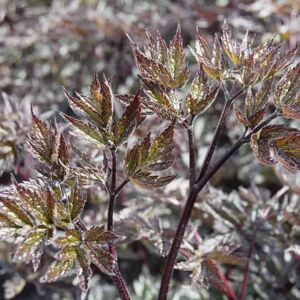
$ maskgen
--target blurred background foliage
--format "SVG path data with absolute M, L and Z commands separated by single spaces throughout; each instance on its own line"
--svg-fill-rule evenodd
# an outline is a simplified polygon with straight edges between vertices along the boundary
M 264 41 L 275 36 L 278 41 L 286 41 L 287 47 L 292 48 L 300 41 L 300 0 L 265 0 L 249 1 L 227 0 L 206 1 L 196 0 L 161 0 L 157 1 L 117 0 L 102 1 L 90 0 L 0 0 L 0 88 L 1 92 L 0 111 L 0 186 L 7 186 L 12 171 L 20 181 L 28 178 L 31 173 L 30 163 L 26 163 L 28 154 L 23 151 L 25 138 L 31 125 L 30 102 L 44 119 L 58 118 L 57 111 L 69 111 L 62 87 L 87 93 L 93 72 L 104 73 L 111 82 L 115 93 L 134 93 L 139 85 L 134 59 L 126 33 L 141 46 L 146 40 L 145 29 L 154 32 L 159 30 L 163 38 L 170 41 L 180 21 L 185 46 L 193 45 L 197 26 L 210 38 L 221 29 L 225 18 L 238 39 L 247 31 Z M 256 206 L 261 206 L 286 183 L 295 193 L 282 204 L 299 210 L 299 177 L 285 172 L 277 166 L 275 170 L 263 167 L 254 161 L 248 148 L 241 150 L 241 159 L 234 159 L 214 177 L 212 184 L 222 188 L 224 194 L 217 194 L 215 190 L 205 191 L 208 198 L 214 196 L 209 205 L 220 210 L 218 199 L 225 199 L 233 212 L 238 208 L 233 205 L 235 197 L 251 197 L 244 191 L 233 191 L 239 186 L 258 186 L 262 194 L 254 193 L 257 197 Z M 13 264 L 10 259 L 11 248 L 0 243 L 0 299 L 78 299 L 79 291 L 71 281 L 44 287 L 37 280 L 30 267 Z M 127 281 L 131 284 L 133 299 L 154 299 L 159 285 L 162 261 L 154 248 L 142 242 L 134 242 L 120 249 L 121 268 Z M 282 251 L 279 261 L 265 261 L 277 267 L 279 275 L 271 280 L 270 268 L 259 269 L 259 264 L 254 266 L 252 284 L 248 299 L 300 299 L 299 271 L 293 269 L 293 261 L 283 264 Z M 128 228 L 122 224 L 122 218 L 128 218 L 139 213 L 139 217 L 168 215 L 173 212 L 165 203 L 178 207 L 182 206 L 188 186 L 187 180 L 182 179 L 165 189 L 163 199 L 158 200 L 158 195 L 152 192 L 140 194 L 137 200 L 132 196 L 133 190 L 128 188 L 128 195 L 123 195 L 118 232 L 125 234 Z M 207 114 L 197 120 L 195 131 L 197 144 L 201 145 L 198 155 L 200 161 L 206 150 L 222 107 L 221 103 L 210 108 Z M 188 283 L 188 276 L 182 272 L 175 272 L 176 281 L 169 299 L 179 300 L 190 299 L 225 299 L 213 289 L 194 289 L 182 287 L 182 283 Z M 105 275 L 97 274 L 93 277 L 88 300 L 117 299 L 116 291 L 110 280 Z M 88 222 L 101 222 L 106 208 L 106 198 L 99 191 L 91 193 L 87 210 Z M 200 231 L 209 233 L 218 229 L 219 224 L 207 215 L 206 200 L 195 208 L 194 220 L 204 220 Z M 242 131 L 233 116 L 228 123 L 223 145 L 227 145 Z M 145 222 L 140 231 L 157 243 L 163 243 L 155 235 L 154 227 L 159 225 Z M 182 153 L 186 150 L 185 135 L 179 130 L 176 134 L 177 153 Z M 187 154 L 180 154 L 177 161 L 178 169 L 187 165 Z M 188 50 L 186 54 L 192 70 L 197 71 L 197 65 Z M 169 227 L 178 223 L 178 212 L 177 217 L 166 222 Z M 299 228 L 290 234 L 299 242 Z M 264 286 L 266 282 L 261 277 L 260 271 L 270 280 L 270 285 Z M 96 207 L 100 213 L 96 216 L 89 213 Z M 90 155 L 97 158 L 98 152 L 90 150 Z M 259 249 L 267 254 L 270 249 Z M 299 128 L 299 122 L 291 125 Z M 147 129 L 154 126 L 150 121 Z M 284 264 L 285 270 L 279 270 Z

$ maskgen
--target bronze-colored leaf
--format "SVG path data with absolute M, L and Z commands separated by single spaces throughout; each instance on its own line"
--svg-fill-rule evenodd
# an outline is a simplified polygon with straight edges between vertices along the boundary
M 168 169 L 173 163 L 173 158 L 171 153 L 174 146 L 173 141 L 174 127 L 173 122 L 169 127 L 164 130 L 151 144 L 150 139 L 150 133 L 145 137 L 140 144 L 136 144 L 132 149 L 127 152 L 125 160 L 125 171 L 128 178 L 133 182 L 139 185 L 151 189 L 149 188 L 161 187 L 171 182 L 176 177 L 172 176 L 167 176 L 163 177 L 151 174 L 150 172 L 157 171 L 162 171 Z
M 96 245 L 103 244 L 104 244 L 112 241 L 118 237 L 112 232 L 108 231 L 106 231 L 104 226 L 94 226 L 90 228 L 85 234 L 84 240 L 87 242 L 95 242 L 98 244 Z
M 44 244 L 46 238 L 48 233 L 48 229 L 43 227 L 33 227 L 19 243 L 13 258 L 17 262 L 23 262 L 28 263 L 32 261 L 34 270 L 35 272 L 38 268 L 40 263 L 40 259 L 43 252 Z
M 71 192 L 70 196 L 68 199 L 68 206 L 71 219 L 72 220 L 73 220 L 79 217 L 85 205 L 86 200 L 86 196 L 84 194 L 81 190 L 78 184 L 76 183 L 72 189 Z
M 29 226 L 33 226 L 33 222 L 32 218 L 24 208 L 17 202 L 15 200 L 4 195 L 2 196 L 1 194 L 0 199 L 0 204 L 1 214 L 0 223 L 2 224 L 13 225 L 17 227 L 22 227 L 27 225 Z
M 64 178 L 65 172 L 65 166 L 68 165 L 69 158 L 68 151 L 63 135 L 59 133 L 56 127 L 49 126 L 44 122 L 39 119 L 32 111 L 32 119 L 33 125 L 31 133 L 29 135 L 28 142 L 31 148 L 32 152 L 34 156 L 37 160 L 36 165 L 36 170 L 43 175 L 47 177 L 51 177 L 53 179 L 60 179 Z
M 108 251 L 94 245 L 88 245 L 87 249 L 91 263 L 92 263 L 103 272 L 109 275 L 113 275 L 113 269 L 115 262 L 114 258 L 113 257 Z
M 97 128 L 90 123 L 79 120 L 61 113 L 61 114 L 65 120 L 69 122 L 75 130 L 76 134 L 82 138 L 83 138 L 91 142 L 96 143 L 101 145 L 105 145 L 109 144 L 109 142 L 107 138 L 106 133 Z
M 87 253 L 80 248 L 76 247 L 76 267 L 77 275 L 79 279 L 79 284 L 83 294 L 82 293 L 82 298 L 84 298 L 87 292 L 91 275 L 91 270 L 90 263 L 87 256 Z
M 300 63 L 298 63 L 295 67 L 291 68 L 286 74 L 277 84 L 275 88 L 274 97 L 274 103 L 276 107 L 281 108 L 285 106 L 293 105 L 294 104 L 297 97 L 297 95 L 300 91 Z
M 27 185 L 22 183 L 15 186 L 18 193 L 19 200 L 21 204 L 26 210 L 30 212 L 31 215 L 35 217 L 35 222 L 45 225 L 52 224 L 53 220 L 54 208 L 54 204 L 55 200 L 50 190 L 46 189 L 45 186 L 36 184 L 36 185 L 31 184 Z
M 200 66 L 201 66 L 206 74 L 210 77 L 218 81 L 226 79 L 227 73 L 225 66 L 222 52 L 222 48 L 220 44 L 219 38 L 215 35 L 214 43 L 211 47 L 208 42 L 201 34 L 199 29 L 197 29 L 197 33 L 196 48 L 192 52 Z M 212 52 L 211 48 L 214 50 Z
M 256 134 L 252 135 L 250 144 L 253 151 L 258 161 L 266 165 L 272 165 L 277 162 L 272 154 L 272 150 L 276 150 L 277 155 L 276 156 L 284 162 L 288 166 L 294 169 L 297 167 L 297 152 L 298 147 L 297 143 L 299 136 L 299 132 L 297 129 L 284 126 L 285 125 L 271 125 L 265 127 L 260 131 Z M 287 142 L 293 142 L 289 147 Z M 291 147 L 291 150 L 288 148 Z
M 53 240 L 53 244 L 57 247 L 59 248 L 63 248 L 69 246 L 78 246 L 81 242 L 81 233 L 79 230 L 75 229 L 68 229 L 70 230 L 66 230 L 63 235 L 58 237 Z
M 49 267 L 46 273 L 40 280 L 42 282 L 52 282 L 56 281 L 61 278 L 67 276 L 72 269 L 74 265 L 76 258 L 76 247 L 65 247 L 56 256 L 57 260 L 54 261 Z
M 206 256 L 207 259 L 212 259 L 225 264 L 236 265 L 244 268 L 247 262 L 247 258 L 246 260 L 244 257 L 242 257 L 228 253 L 224 253 L 220 251 L 213 251 L 209 253 Z
M 298 132 L 287 133 L 283 136 L 280 137 L 272 142 L 271 141 L 270 147 L 274 147 L 276 156 L 277 156 L 278 160 L 284 164 L 284 166 L 291 170 L 296 171 L 300 171 L 300 131 L 296 131 Z
M 139 125 L 140 121 L 141 113 L 140 98 L 140 92 L 138 91 L 133 101 L 128 105 L 120 119 L 113 124 L 114 141 L 116 145 L 118 145 L 124 142 L 136 127 Z
M 201 66 L 200 71 L 194 79 L 192 83 L 190 92 L 187 96 L 186 100 L 187 106 L 189 112 L 193 117 L 204 112 L 204 111 L 210 107 L 210 106 L 215 100 L 219 90 L 218 88 L 208 84 L 208 80 Z
M 164 130 L 152 143 L 150 148 L 149 149 L 147 160 L 147 164 L 157 162 L 158 160 L 162 160 L 168 158 L 170 158 L 170 154 L 174 146 L 173 139 L 174 131 L 174 127 L 172 123 L 171 125 Z
M 130 178 L 131 181 L 136 184 L 146 189 L 150 189 L 159 188 L 164 186 L 167 185 L 174 180 L 177 176 L 162 176 L 150 175 L 150 173 L 144 173 L 142 172 L 137 175 L 133 177 Z
M 168 68 L 171 73 L 173 78 L 176 82 L 177 83 L 177 87 L 182 87 L 186 82 L 188 78 L 189 74 L 188 68 L 187 67 L 185 63 L 185 58 L 183 46 L 183 43 L 181 35 L 181 29 L 179 24 L 178 24 L 176 33 L 170 43 L 169 48 L 167 52 L 168 53 L 167 58 L 167 62 Z

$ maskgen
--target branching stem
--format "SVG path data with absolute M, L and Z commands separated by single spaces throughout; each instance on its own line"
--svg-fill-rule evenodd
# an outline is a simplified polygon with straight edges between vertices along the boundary
M 226 102 L 221 115 L 216 129 L 214 135 L 213 139 L 211 143 L 204 159 L 203 165 L 202 165 L 200 173 L 197 179 L 198 182 L 203 176 L 207 170 L 208 168 L 214 153 L 216 147 L 218 142 L 219 142 L 222 132 L 224 128 L 227 116 L 230 111 L 231 106 L 235 99 L 237 99 L 244 91 L 244 89 L 241 89 L 229 99 Z
M 129 184 L 129 180 L 127 177 L 115 190 L 115 195 L 116 197 L 119 193 L 128 182 Z
M 169 288 L 169 285 L 173 274 L 177 256 L 187 225 L 190 219 L 192 214 L 192 210 L 197 198 L 197 196 L 201 190 L 205 187 L 208 182 L 215 174 L 227 161 L 241 146 L 245 144 L 250 142 L 251 136 L 256 133 L 267 124 L 278 116 L 278 112 L 276 111 L 271 115 L 264 121 L 247 134 L 243 136 L 238 140 L 224 153 L 222 157 L 217 160 L 215 164 L 206 171 L 193 186 L 188 196 L 184 210 L 182 215 L 174 238 L 172 244 L 167 260 L 164 272 L 162 279 L 159 293 L 158 300 L 166 300 Z

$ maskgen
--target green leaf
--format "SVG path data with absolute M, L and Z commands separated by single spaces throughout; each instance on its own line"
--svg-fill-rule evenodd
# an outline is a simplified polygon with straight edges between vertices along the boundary
M 95 107 L 98 108 L 101 113 L 101 117 L 103 126 L 107 128 L 110 123 L 112 115 L 112 106 L 113 96 L 111 88 L 108 82 L 104 76 L 104 80 L 103 84 L 101 84 L 97 76 L 97 74 L 95 74 L 90 90 L 91 92 L 91 96 L 93 100 L 93 103 L 96 103 Z M 96 104 L 99 103 L 98 105 Z
M 273 80 L 268 80 L 270 81 L 265 82 L 255 94 L 254 97 L 251 88 L 248 88 L 245 101 L 245 107 L 243 111 L 242 111 L 235 107 L 235 112 L 236 116 L 240 123 L 247 127 L 252 128 L 259 124 L 259 123 L 263 118 L 265 113 L 266 105 L 271 93 L 271 89 Z
M 160 62 L 157 62 L 151 58 L 142 53 L 142 52 L 136 44 L 132 42 L 132 46 L 134 53 L 136 64 L 140 71 L 142 76 L 145 78 L 147 78 L 157 82 L 159 82 L 165 87 L 170 89 L 175 88 L 176 88 L 177 84 L 173 79 L 166 66 L 161 64 Z
M 189 72 L 185 62 L 185 58 L 181 33 L 180 26 L 178 25 L 176 33 L 170 43 L 169 47 L 167 47 L 166 43 L 158 33 L 157 37 L 155 39 L 148 31 L 147 35 L 150 41 L 149 45 L 146 47 L 143 53 L 136 44 L 130 40 L 134 52 L 136 64 L 140 71 L 143 78 L 160 84 L 165 90 L 169 90 L 182 87 L 186 82 L 189 76 Z
M 235 67 L 228 75 L 236 80 L 244 86 L 250 86 L 273 77 L 288 66 L 291 62 L 291 60 L 296 53 L 296 47 L 289 51 L 282 51 L 283 43 L 278 46 L 275 42 L 275 38 L 263 44 L 254 47 L 253 43 L 254 39 L 249 40 L 247 32 L 241 43 L 233 39 L 231 30 L 228 27 L 226 22 L 224 22 L 224 27 L 221 39 L 224 51 Z
M 79 116 L 84 117 L 88 120 L 92 122 L 96 125 L 100 127 L 105 127 L 105 123 L 104 123 L 101 115 L 101 111 L 99 112 L 94 108 L 92 104 L 88 99 L 81 95 L 77 93 L 77 97 L 73 97 L 68 94 L 66 90 L 64 92 L 68 100 L 70 106 L 75 113 Z

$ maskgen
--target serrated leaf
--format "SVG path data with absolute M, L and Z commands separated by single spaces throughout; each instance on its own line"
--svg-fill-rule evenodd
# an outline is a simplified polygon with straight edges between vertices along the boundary
M 175 98 L 171 98 L 170 92 L 169 90 L 165 90 L 163 86 L 156 82 L 148 79 L 142 79 L 144 90 L 147 96 L 151 98 L 157 102 L 159 104 L 164 107 L 167 107 L 171 109 L 174 109 L 173 104 Z M 175 115 L 177 111 L 174 110 Z
M 222 45 L 227 55 L 235 65 L 239 65 L 241 62 L 241 47 L 232 37 L 232 33 L 228 26 L 226 22 L 224 22 L 224 23 L 221 41 L 222 39 Z
M 48 230 L 47 228 L 39 227 L 33 227 L 26 235 L 23 240 L 19 242 L 18 246 L 14 255 L 14 261 L 18 262 L 22 262 L 29 263 L 31 260 L 33 263 L 33 267 L 35 272 L 38 268 L 40 263 L 40 259 L 43 252 L 44 244 L 46 238 L 48 234 Z
M 142 173 L 142 172 L 135 176 L 130 178 L 132 182 L 146 189 L 150 189 L 159 188 L 164 186 L 167 185 L 174 180 L 177 176 L 161 176 L 151 175 L 148 173 Z
M 145 47 L 145 51 L 143 53 L 138 46 L 130 40 L 133 48 L 136 63 L 140 71 L 143 78 L 160 84 L 165 90 L 169 90 L 182 87 L 186 82 L 189 76 L 189 72 L 185 62 L 185 58 L 181 33 L 179 24 L 176 32 L 168 47 L 165 41 L 161 37 L 159 33 L 158 33 L 157 37 L 153 37 L 148 31 L 146 33 L 150 41 L 149 45 Z
M 139 124 L 141 115 L 140 96 L 140 92 L 138 91 L 134 99 L 126 108 L 123 114 L 119 120 L 115 123 L 113 125 L 114 141 L 116 145 L 118 145 L 124 142 L 132 132 Z
M 166 176 L 164 177 L 153 175 L 149 172 L 156 171 L 162 171 L 168 169 L 173 163 L 173 157 L 170 155 L 174 146 L 173 141 L 174 127 L 173 122 L 169 127 L 164 130 L 151 144 L 150 139 L 150 133 L 145 137 L 140 144 L 136 144 L 132 149 L 127 152 L 125 159 L 125 172 L 131 181 L 141 186 L 148 188 L 162 187 L 172 181 L 176 177 L 172 176 Z
M 108 129 L 111 120 L 112 114 L 112 101 L 113 95 L 109 84 L 105 78 L 103 84 L 101 84 L 96 73 L 90 87 L 91 97 L 86 97 L 80 94 L 81 93 L 76 93 L 76 97 L 70 96 L 65 90 L 65 94 L 68 100 L 70 106 L 75 113 L 80 116 L 84 117 L 87 121 L 92 122 L 95 126 L 104 130 Z
M 30 186 L 30 185 L 26 186 L 25 184 L 16 184 L 16 188 L 20 202 L 29 213 L 34 216 L 37 222 L 41 224 L 47 225 L 48 224 L 52 224 L 53 219 L 53 215 L 54 205 L 55 200 L 50 190 L 46 189 L 44 186 L 34 185 Z
M 85 205 L 86 200 L 86 196 L 84 194 L 81 190 L 79 185 L 76 183 L 72 189 L 71 192 L 70 197 L 68 197 L 68 206 L 71 220 L 73 220 L 79 217 Z
M 135 96 L 136 95 L 129 95 L 123 94 L 121 95 L 115 95 L 115 98 L 121 102 L 122 103 L 126 105 L 128 105 L 134 100 Z M 148 109 L 147 106 L 148 106 L 147 103 L 148 99 L 145 97 L 140 96 L 142 97 L 140 97 L 142 112 L 142 116 L 143 114 L 148 115 L 150 115 L 154 113 L 153 111 Z
M 101 84 L 96 74 L 95 75 L 90 89 L 91 91 L 91 96 L 94 102 L 99 102 L 98 106 L 101 113 L 102 123 L 105 128 L 107 128 L 111 120 L 112 114 L 112 108 L 113 96 L 112 91 L 110 85 L 104 76 L 104 81 L 102 85 Z
M 61 113 L 61 114 L 65 120 L 69 122 L 75 130 L 78 135 L 83 138 L 91 142 L 96 143 L 102 145 L 107 145 L 109 142 L 103 131 L 101 131 L 95 127 L 90 123 L 79 120 Z
M 276 155 L 279 161 L 283 163 L 285 167 L 293 171 L 300 171 L 300 131 L 293 133 L 286 133 L 286 135 L 281 137 L 273 141 L 270 146 L 274 147 Z
M 267 102 L 270 96 L 272 84 L 272 80 L 268 80 L 265 84 L 261 86 L 259 90 L 253 95 L 251 88 L 248 88 L 245 101 L 245 106 L 243 112 L 236 107 L 235 108 L 235 112 L 236 116 L 240 123 L 247 127 L 252 128 L 259 124 L 259 122 L 263 119 L 266 107 Z
M 91 276 L 92 271 L 91 273 L 90 263 L 85 252 L 81 249 L 80 248 L 76 248 L 76 267 L 77 275 L 79 279 L 79 284 L 81 289 L 83 293 L 82 297 L 83 299 L 88 289 L 89 283 Z
M 250 86 L 264 80 L 271 78 L 290 64 L 292 59 L 296 52 L 295 48 L 289 51 L 282 51 L 282 44 L 276 46 L 274 38 L 267 42 L 256 47 L 253 44 L 253 40 L 248 39 L 248 34 L 247 32 L 242 42 L 238 42 L 232 37 L 232 33 L 225 21 L 221 40 L 224 51 L 233 64 L 235 68 L 229 75 L 245 86 Z
M 46 123 L 42 121 L 34 114 L 32 109 L 32 131 L 29 136 L 28 142 L 30 145 L 34 155 L 40 160 L 43 161 L 49 165 L 52 163 L 51 158 L 55 148 L 55 144 L 54 142 L 56 138 L 56 134 L 55 129 L 51 129 Z
M 49 177 L 53 179 L 62 179 L 65 174 L 65 166 L 68 165 L 69 159 L 68 151 L 63 135 L 59 133 L 56 127 L 49 126 L 35 115 L 32 109 L 32 119 L 33 127 L 31 132 L 29 135 L 28 142 L 31 148 L 32 152 L 34 156 L 37 160 L 36 165 L 36 170 L 43 175 Z
M 128 177 L 132 176 L 137 170 L 137 169 L 139 165 L 139 145 L 137 144 L 131 149 L 127 152 L 125 159 L 125 172 Z
M 190 92 L 187 96 L 186 101 L 188 110 L 191 115 L 195 116 L 202 113 L 210 107 L 210 106 L 215 100 L 219 90 L 218 87 L 209 86 L 207 78 L 201 67 L 200 71 L 194 79 L 192 83 Z
M 91 263 L 92 263 L 96 266 L 103 272 L 109 275 L 113 275 L 113 269 L 115 262 L 114 258 L 113 257 L 108 251 L 96 246 L 89 244 L 88 248 L 87 249 Z
M 162 160 L 166 158 L 166 157 L 170 157 L 170 154 L 174 146 L 173 139 L 174 131 L 174 127 L 172 123 L 168 128 L 167 128 L 154 140 L 149 149 L 148 155 L 147 158 L 147 164 L 157 162 L 158 160 Z
M 76 258 L 76 247 L 66 247 L 60 251 L 57 255 L 57 260 L 54 261 L 49 267 L 46 273 L 40 280 L 42 282 L 52 282 L 56 281 L 61 278 L 67 276 L 68 274 L 72 269 L 74 265 Z
M 59 136 L 58 151 L 57 156 L 57 160 L 63 164 L 63 166 L 66 166 L 68 164 L 69 160 L 69 155 L 67 145 L 65 141 L 64 137 L 61 133 Z
M 70 106 L 75 113 L 79 116 L 84 117 L 88 120 L 92 122 L 96 125 L 100 127 L 105 127 L 105 122 L 104 124 L 101 114 L 101 110 L 100 112 L 96 110 L 87 98 L 77 93 L 77 97 L 73 97 L 68 94 L 65 90 L 65 94 L 68 100 Z
M 63 248 L 69 246 L 76 246 L 80 244 L 81 240 L 81 233 L 79 230 L 75 229 L 70 229 L 66 231 L 65 231 L 63 236 L 58 237 L 53 240 L 53 244 L 57 247 L 59 248 Z
M 173 81 L 172 77 L 167 68 L 167 67 L 158 62 L 155 61 L 144 54 L 142 52 L 138 47 L 136 44 L 132 43 L 136 64 L 140 71 L 142 76 L 161 83 L 164 86 L 171 89 L 176 87 L 177 83 Z
M 0 196 L 0 201 L 1 207 L 0 205 L 1 213 L 1 221 L 0 221 L 3 225 L 3 223 L 10 224 L 8 223 L 14 224 L 18 227 L 22 227 L 26 225 L 32 226 L 33 225 L 33 221 L 30 215 L 21 207 L 19 203 L 15 201 L 15 200 L 5 196 Z
M 212 47 L 213 51 L 211 51 L 211 48 L 206 39 L 200 33 L 199 29 L 197 29 L 197 33 L 196 48 L 192 52 L 198 62 L 208 76 L 214 79 L 219 81 L 225 78 L 226 74 L 226 70 L 224 65 L 224 61 L 222 55 L 222 51 L 219 39 L 216 35 Z
M 253 151 L 258 161 L 266 165 L 273 165 L 276 161 L 272 155 L 270 150 L 274 149 L 274 142 L 279 139 L 281 142 L 287 135 L 294 134 L 298 135 L 299 130 L 282 125 L 271 125 L 265 127 L 260 131 L 256 134 L 252 135 L 250 144 Z
M 89 229 L 88 230 L 85 234 L 84 240 L 87 242 L 96 242 L 97 244 L 98 245 L 102 243 L 107 243 L 113 241 L 117 237 L 113 232 L 107 231 L 105 230 L 105 226 L 94 226 Z
M 295 100 L 297 95 L 300 91 L 300 63 L 298 63 L 298 64 L 287 72 L 285 76 L 281 78 L 281 79 L 277 84 L 275 88 L 274 97 L 274 103 L 276 107 L 281 108 L 284 106 L 288 106 L 295 103 Z
M 185 64 L 185 58 L 184 54 L 183 43 L 181 35 L 181 29 L 179 23 L 177 27 L 176 33 L 170 43 L 169 48 L 167 52 L 167 62 L 168 68 L 170 71 L 174 80 L 176 81 L 177 85 L 177 87 L 181 87 L 184 85 L 188 78 L 189 74 L 189 72 Z

